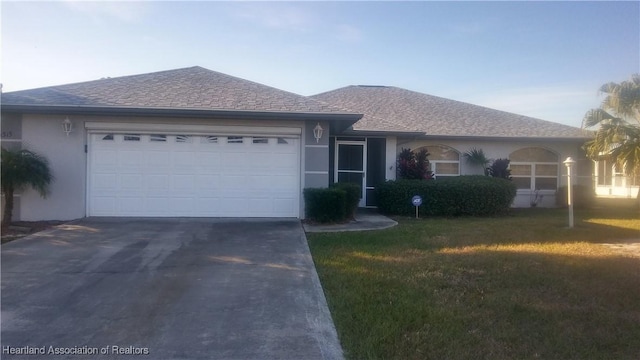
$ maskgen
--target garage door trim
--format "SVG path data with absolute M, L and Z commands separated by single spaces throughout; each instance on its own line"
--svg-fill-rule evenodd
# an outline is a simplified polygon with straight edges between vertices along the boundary
M 188 135 L 207 135 L 212 134 L 224 136 L 225 135 L 245 135 L 249 136 L 254 135 L 286 136 L 295 135 L 299 136 L 302 132 L 302 127 L 287 127 L 275 126 L 271 127 L 261 126 L 209 125 L 189 125 L 167 124 L 116 123 L 86 122 L 85 127 L 89 134 L 94 133 L 130 133 L 132 132 L 144 134 L 160 133 Z

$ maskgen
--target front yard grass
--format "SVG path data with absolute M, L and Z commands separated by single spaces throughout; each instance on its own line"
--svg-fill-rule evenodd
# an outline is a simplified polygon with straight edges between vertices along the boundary
M 622 252 L 602 244 L 609 243 L 640 242 L 640 220 L 637 212 L 628 209 L 576 211 L 576 228 L 567 229 L 567 211 L 562 209 L 521 209 L 499 218 L 433 218 L 423 219 L 399 218 L 395 228 L 374 232 L 307 234 L 311 250 L 343 348 L 348 359 L 640 359 L 640 253 Z

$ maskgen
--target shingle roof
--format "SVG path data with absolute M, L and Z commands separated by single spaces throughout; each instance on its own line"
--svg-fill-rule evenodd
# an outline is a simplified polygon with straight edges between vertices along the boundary
M 482 137 L 537 138 L 585 138 L 586 134 L 581 129 L 556 123 L 457 101 L 429 95 L 400 88 L 384 86 L 350 86 L 311 96 L 311 98 L 351 111 L 364 114 L 363 118 L 353 125 L 353 129 L 359 131 L 383 131 L 392 128 L 398 131 L 424 132 L 427 136 Z
M 44 106 L 51 105 L 60 106 L 112 107 L 137 108 L 210 110 L 273 112 L 322 113 L 344 114 L 344 110 L 329 105 L 306 97 L 196 66 L 187 68 L 145 74 L 104 79 L 79 83 L 12 92 L 2 94 L 2 105 Z

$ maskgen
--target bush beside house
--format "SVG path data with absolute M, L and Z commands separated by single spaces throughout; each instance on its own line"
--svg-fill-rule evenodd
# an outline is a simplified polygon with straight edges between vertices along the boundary
M 305 212 L 306 218 L 312 221 L 321 223 L 336 222 L 343 222 L 354 218 L 361 195 L 361 188 L 357 184 L 349 183 L 336 183 L 327 188 L 304 188 Z
M 504 213 L 508 211 L 516 195 L 516 186 L 511 181 L 504 179 L 477 175 L 446 178 L 433 181 L 407 180 L 388 181 L 377 188 L 378 208 L 383 214 L 411 216 L 416 211 L 410 199 L 415 195 L 420 195 L 423 200 L 420 210 L 420 214 L 429 215 L 456 216 L 465 215 L 492 215 Z

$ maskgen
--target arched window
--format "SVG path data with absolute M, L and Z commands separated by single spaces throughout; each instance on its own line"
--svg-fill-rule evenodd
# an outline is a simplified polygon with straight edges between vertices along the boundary
M 555 153 L 545 149 L 532 147 L 517 150 L 511 153 L 509 157 L 512 178 L 518 189 L 539 190 L 556 190 L 558 185 L 558 170 L 559 166 L 558 157 Z
M 431 146 L 426 146 L 426 148 L 430 154 L 428 158 L 430 163 L 430 169 L 436 177 L 436 178 L 446 176 L 460 176 L 460 153 L 454 149 L 450 147 L 442 145 L 433 145 Z M 420 149 L 415 150 L 419 151 Z

